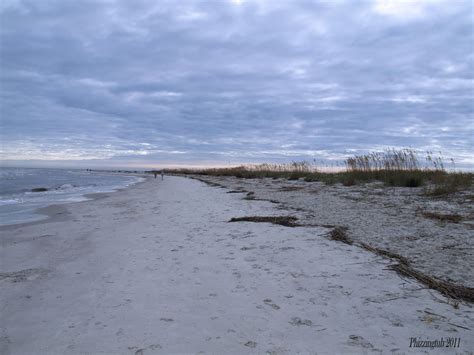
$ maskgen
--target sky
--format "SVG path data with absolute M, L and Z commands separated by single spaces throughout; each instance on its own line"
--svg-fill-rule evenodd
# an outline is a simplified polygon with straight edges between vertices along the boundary
M 473 2 L 469 0 L 343 0 L 323 1 L 293 0 L 133 0 L 30 0 L 1 0 L 0 5 L 0 158 L 2 166 L 83 167 L 225 166 L 243 163 L 309 161 L 331 166 L 351 155 L 389 148 L 409 147 L 421 151 L 441 151 L 445 159 L 454 158 L 458 168 L 473 169 L 474 95 Z

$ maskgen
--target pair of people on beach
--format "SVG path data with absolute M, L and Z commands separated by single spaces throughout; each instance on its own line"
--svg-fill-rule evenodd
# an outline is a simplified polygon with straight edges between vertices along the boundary
M 164 180 L 164 172 L 162 169 L 161 172 L 160 172 L 162 180 Z M 156 179 L 158 174 L 159 173 L 155 171 L 154 174 L 154 178 Z

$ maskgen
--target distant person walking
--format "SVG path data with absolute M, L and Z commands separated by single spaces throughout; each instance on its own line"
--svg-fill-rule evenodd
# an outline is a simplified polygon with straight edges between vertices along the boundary
M 154 176 L 155 180 L 157 177 L 157 173 L 158 172 L 154 171 Z
M 164 179 L 164 172 L 165 171 L 161 170 L 161 177 L 163 181 Z

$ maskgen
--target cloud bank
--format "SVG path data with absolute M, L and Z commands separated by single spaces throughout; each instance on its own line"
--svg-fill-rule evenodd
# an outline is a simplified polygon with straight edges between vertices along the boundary
M 463 168 L 474 168 L 472 142 L 474 85 L 473 10 L 471 1 L 389 1 L 266 1 L 262 0 L 150 1 L 105 0 L 101 1 L 29 1 L 5 0 L 0 4 L 1 158 L 4 164 L 75 166 L 145 166 L 165 164 L 219 164 L 310 159 L 325 163 L 337 161 L 350 154 L 388 147 L 411 147 L 421 150 L 441 151 Z

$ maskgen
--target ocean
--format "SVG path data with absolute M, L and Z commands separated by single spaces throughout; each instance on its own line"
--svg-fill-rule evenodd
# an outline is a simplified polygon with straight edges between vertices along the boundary
M 104 172 L 94 172 L 83 170 L 51 169 L 16 168 L 0 168 L 0 225 L 7 225 L 40 220 L 48 217 L 34 212 L 38 209 L 51 205 L 89 200 L 85 194 L 112 192 L 144 180 L 144 178 L 137 176 Z M 32 192 L 32 189 L 44 188 L 48 191 Z

